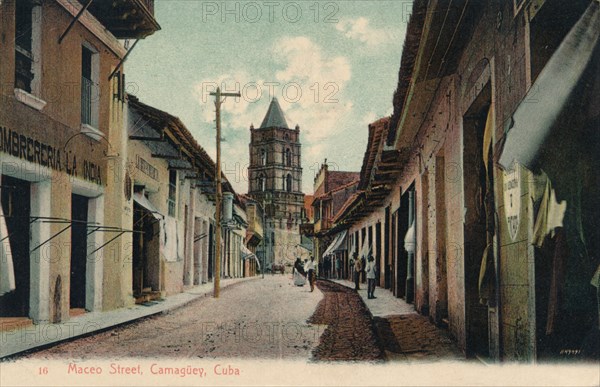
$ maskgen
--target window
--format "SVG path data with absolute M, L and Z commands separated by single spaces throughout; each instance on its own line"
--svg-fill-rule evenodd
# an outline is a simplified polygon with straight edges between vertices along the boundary
M 263 166 L 267 164 L 267 154 L 265 150 L 263 148 L 261 151 L 261 165 L 263 165 Z
M 266 191 L 266 179 L 264 175 L 262 174 L 260 174 L 258 178 L 258 186 L 259 190 L 263 192 Z
M 531 82 L 533 84 L 549 60 L 558 48 L 568 33 L 576 23 L 587 8 L 590 2 L 587 0 L 572 0 L 568 2 L 557 0 L 545 0 L 542 4 L 537 7 L 535 15 L 530 10 L 530 30 Z
M 169 170 L 169 184 L 168 201 L 167 199 L 168 205 L 168 215 L 172 217 L 176 217 L 176 204 L 177 182 L 177 170 Z
M 34 78 L 33 65 L 34 61 L 32 49 L 32 40 L 33 36 L 32 32 L 33 24 L 33 5 L 31 1 L 16 1 L 16 8 L 15 49 L 15 88 L 23 90 L 32 94 L 32 83 Z
M 98 107 L 99 99 L 99 90 L 98 85 L 99 73 L 99 54 L 88 45 L 84 45 L 82 48 L 81 71 L 81 121 L 86 129 L 97 130 L 98 126 L 98 117 L 99 111 Z
M 41 83 L 41 16 L 42 8 L 40 2 L 29 0 L 16 1 L 15 8 L 15 76 L 14 80 L 15 96 L 18 100 L 38 110 L 42 110 L 46 103 L 40 99 L 41 93 L 40 87 Z
M 288 167 L 292 165 L 292 158 L 291 151 L 288 147 L 285 151 L 285 162 Z
M 291 174 L 288 174 L 285 179 L 285 189 L 287 192 L 291 192 L 292 190 L 292 178 Z

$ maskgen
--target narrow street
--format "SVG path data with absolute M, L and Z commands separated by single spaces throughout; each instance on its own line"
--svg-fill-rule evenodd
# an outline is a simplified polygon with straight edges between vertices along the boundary
M 306 323 L 323 297 L 321 291 L 309 292 L 307 286 L 301 288 L 294 286 L 287 276 L 277 275 L 267 275 L 264 280 L 258 279 L 234 285 L 223 290 L 219 299 L 205 297 L 175 310 L 85 338 L 58 345 L 49 349 L 28 355 L 32 359 L 66 359 L 81 360 L 106 358 L 119 359 L 130 357 L 147 358 L 165 357 L 174 358 L 221 358 L 232 357 L 239 358 L 288 359 L 309 358 L 323 328 Z
M 288 275 L 269 275 L 263 278 L 233 285 L 223 290 L 219 299 L 203 297 L 182 307 L 93 335 L 57 345 L 53 347 L 26 355 L 22 359 L 47 360 L 67 359 L 71 361 L 109 358 L 117 360 L 131 357 L 146 358 L 166 357 L 173 358 L 223 358 L 290 359 L 317 361 L 364 361 L 384 362 L 460 360 L 460 353 L 445 332 L 430 324 L 427 318 L 416 314 L 372 318 L 360 296 L 351 288 L 328 281 L 318 281 L 314 293 L 309 292 L 308 286 L 295 287 Z

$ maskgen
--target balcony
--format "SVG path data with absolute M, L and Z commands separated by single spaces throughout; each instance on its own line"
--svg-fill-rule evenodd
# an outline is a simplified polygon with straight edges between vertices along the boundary
M 110 1 L 100 0 L 94 0 L 87 10 L 106 27 L 113 35 L 119 39 L 142 39 L 161 29 L 154 17 L 154 0 L 114 0 Z M 87 4 L 87 0 L 78 0 L 83 5 Z
M 305 223 L 300 225 L 300 234 L 308 237 L 312 237 L 314 234 L 314 224 L 312 223 Z

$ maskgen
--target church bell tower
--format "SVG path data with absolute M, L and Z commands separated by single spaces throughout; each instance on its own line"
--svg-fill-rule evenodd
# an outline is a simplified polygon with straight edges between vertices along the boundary
M 294 129 L 289 128 L 282 110 L 276 98 L 273 98 L 266 114 L 259 128 L 250 127 L 251 135 L 251 141 L 249 146 L 250 156 L 250 164 L 248 170 L 249 183 L 248 192 L 249 196 L 265 207 L 265 215 L 267 226 L 265 233 L 268 239 L 275 239 L 271 242 L 273 247 L 272 259 L 276 262 L 294 261 L 294 249 L 300 242 L 299 228 L 304 200 L 302 188 L 301 145 L 299 139 L 300 129 L 297 124 Z

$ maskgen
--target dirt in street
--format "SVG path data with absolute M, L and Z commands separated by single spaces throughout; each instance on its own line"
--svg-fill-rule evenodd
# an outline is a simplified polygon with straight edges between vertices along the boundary
M 311 324 L 321 324 L 328 325 L 321 337 L 319 345 L 313 351 L 313 360 L 322 361 L 383 361 L 383 354 L 377 340 L 369 313 L 361 298 L 355 291 L 344 286 L 327 281 L 317 281 L 317 287 L 324 293 L 324 298 L 319 304 L 313 316 L 307 321 Z
M 294 286 L 292 278 L 282 275 L 274 275 L 228 287 L 222 290 L 220 299 L 205 297 L 174 310 L 111 329 L 101 333 L 63 343 L 44 350 L 28 354 L 23 358 L 56 360 L 60 359 L 83 360 L 91 359 L 162 358 L 176 359 L 187 358 L 298 359 L 308 359 L 324 327 L 311 325 L 306 322 L 323 296 L 320 291 L 310 292 L 307 286 L 301 287 Z
M 375 318 L 374 320 L 380 341 L 384 345 L 385 355 L 388 360 L 394 360 L 424 362 L 451 361 L 465 361 L 464 357 L 447 331 L 432 324 L 427 317 L 417 314 L 406 314 L 408 315 L 389 316 L 385 318 Z

